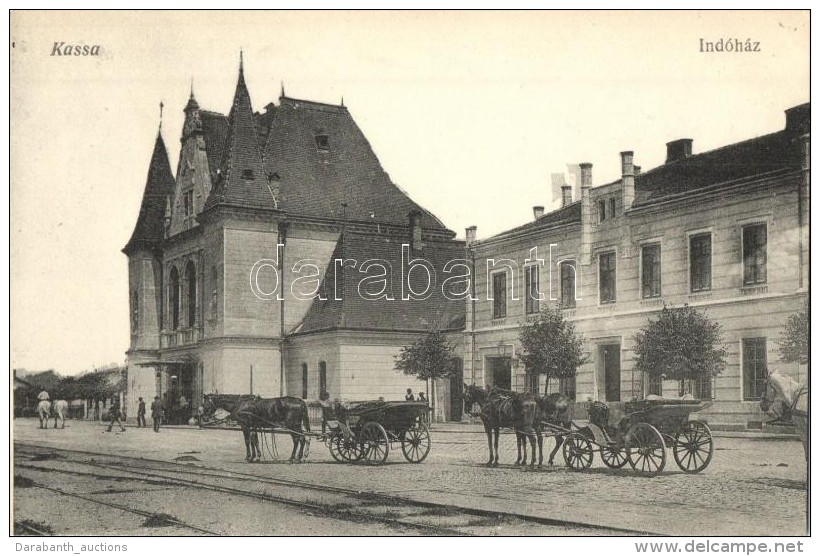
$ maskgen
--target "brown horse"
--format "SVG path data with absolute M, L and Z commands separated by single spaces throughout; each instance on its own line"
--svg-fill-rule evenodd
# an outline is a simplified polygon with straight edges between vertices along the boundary
M 244 416 L 244 412 L 256 402 L 261 399 L 259 396 L 251 395 L 223 394 L 205 394 L 203 404 L 203 420 L 213 419 L 216 411 L 220 409 L 228 413 L 227 419 L 235 420 L 241 427 L 246 447 L 246 461 L 250 462 L 257 461 L 261 456 L 261 450 L 259 446 L 258 435 L 256 429 L 250 425 Z M 241 417 L 237 414 L 241 412 Z
M 567 430 L 571 428 L 571 421 L 569 410 L 571 403 L 570 399 L 559 393 L 554 393 L 546 396 L 536 398 L 537 410 L 534 424 L 537 436 L 538 442 L 539 459 L 538 466 L 542 466 L 543 456 L 543 432 L 545 424 L 550 424 L 557 425 Z M 553 465 L 554 457 L 559 450 L 563 442 L 564 438 L 564 434 L 554 434 L 556 441 L 555 447 L 550 454 L 548 461 L 548 465 Z
M 476 386 L 464 384 L 463 400 L 465 413 L 472 414 L 474 405 L 478 405 L 480 409 L 480 416 L 487 436 L 489 455 L 487 466 L 498 466 L 498 444 L 501 428 L 512 428 L 516 435 L 518 455 L 515 465 L 526 465 L 527 457 L 527 439 L 529 439 L 532 452 L 531 467 L 535 462 L 536 451 L 535 447 L 537 432 L 533 425 L 537 414 L 536 398 L 527 392 L 519 393 L 493 388 L 489 392 Z
M 289 462 L 294 463 L 299 463 L 303 460 L 305 447 L 307 443 L 305 432 L 310 433 L 309 416 L 307 406 L 302 398 L 290 397 L 280 397 L 276 398 L 260 398 L 241 405 L 233 413 L 243 429 L 255 430 L 273 427 L 283 429 L 290 433 L 293 443 L 293 449 Z M 261 452 L 255 444 L 257 462 L 261 456 Z

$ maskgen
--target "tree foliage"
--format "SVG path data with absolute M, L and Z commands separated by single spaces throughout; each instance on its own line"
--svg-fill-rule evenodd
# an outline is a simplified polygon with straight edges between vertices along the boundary
M 777 341 L 782 362 L 804 364 L 808 363 L 809 349 L 809 304 L 807 299 L 802 309 L 789 317 L 781 334 L 781 339 Z
M 550 378 L 571 378 L 575 375 L 577 368 L 589 360 L 589 355 L 583 350 L 584 338 L 575 329 L 573 323 L 566 321 L 561 310 L 547 306 L 532 320 L 526 323 L 520 330 L 519 337 L 523 351 L 518 356 L 518 360 L 530 374 L 545 375 L 548 386 Z
M 440 331 L 435 330 L 429 332 L 423 337 L 404 347 L 395 357 L 394 369 L 407 375 L 414 376 L 422 380 L 449 377 L 453 369 L 452 365 L 454 349 L 446 340 L 444 336 Z
M 678 380 L 696 379 L 707 376 L 714 377 L 724 369 L 727 351 L 723 341 L 722 328 L 719 323 L 711 321 L 705 314 L 687 305 L 679 308 L 664 306 L 657 320 L 649 322 L 635 337 L 635 369 L 640 372 L 644 372 L 653 378 L 662 377 Z

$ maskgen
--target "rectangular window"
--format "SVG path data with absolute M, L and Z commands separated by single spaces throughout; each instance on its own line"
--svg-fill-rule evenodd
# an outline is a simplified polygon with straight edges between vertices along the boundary
M 604 200 L 599 200 L 598 202 L 599 214 L 599 221 L 603 221 L 606 220 L 606 201 Z
M 599 293 L 600 303 L 614 303 L 616 300 L 616 255 L 614 252 L 604 253 L 599 255 Z
M 306 363 L 302 363 L 302 398 L 307 400 L 308 394 L 308 367 Z
M 609 200 L 609 210 L 610 218 L 614 218 L 616 213 L 616 200 L 614 197 Z
M 694 385 L 694 390 L 693 394 L 696 399 L 707 400 L 713 399 L 712 384 L 712 376 L 703 376 L 696 379 Z
M 758 338 L 746 338 L 742 340 L 743 376 L 743 395 L 745 401 L 753 401 L 760 400 L 763 393 L 764 382 L 768 374 L 767 368 L 766 337 L 760 337 Z
M 500 272 L 493 275 L 493 318 L 502 318 L 506 316 L 507 301 L 506 278 L 506 271 L 504 272 Z
M 766 284 L 767 280 L 767 231 L 765 223 L 762 223 L 743 227 L 742 231 L 743 239 L 743 281 L 744 285 Z
M 661 248 L 660 244 L 643 245 L 641 252 L 642 274 L 641 282 L 642 284 L 642 298 L 649 298 L 660 297 L 661 293 Z
M 526 288 L 525 304 L 526 314 L 533 314 L 539 312 L 539 267 L 534 264 L 525 268 L 525 290 Z
M 570 262 L 562 262 L 560 266 L 561 294 L 560 303 L 561 308 L 574 308 L 576 305 L 576 277 L 574 264 Z
M 689 241 L 690 247 L 690 288 L 691 292 L 711 291 L 711 266 L 712 262 L 711 239 L 711 233 L 704 233 L 691 236 Z

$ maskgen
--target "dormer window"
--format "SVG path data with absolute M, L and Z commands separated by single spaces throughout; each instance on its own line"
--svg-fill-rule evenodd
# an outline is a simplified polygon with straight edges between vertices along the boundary
M 329 136 L 325 134 L 317 134 L 315 138 L 317 149 L 321 151 L 330 151 L 329 142 Z
M 244 169 L 242 172 L 242 178 L 248 180 L 253 180 L 254 178 L 254 173 L 252 169 Z

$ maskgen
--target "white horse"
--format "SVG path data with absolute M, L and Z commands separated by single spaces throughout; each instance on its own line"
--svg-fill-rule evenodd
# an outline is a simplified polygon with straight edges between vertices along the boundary
M 57 421 L 59 417 L 61 424 L 61 429 L 65 429 L 65 418 L 68 412 L 69 403 L 65 400 L 60 399 L 52 402 L 51 407 L 51 412 L 54 419 L 54 428 L 57 429 Z
M 808 449 L 807 445 L 808 427 L 808 387 L 800 384 L 789 376 L 776 371 L 770 372 L 764 384 L 764 392 L 760 403 L 761 411 L 775 415 L 775 422 L 788 423 L 793 423 L 803 444 L 806 460 L 808 460 Z
M 36 410 L 39 417 L 40 423 L 40 429 L 48 428 L 48 420 L 51 414 L 51 402 L 47 399 L 42 399 L 38 404 Z

